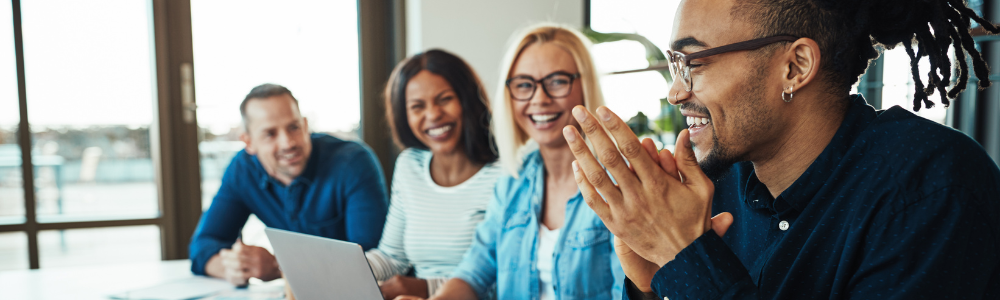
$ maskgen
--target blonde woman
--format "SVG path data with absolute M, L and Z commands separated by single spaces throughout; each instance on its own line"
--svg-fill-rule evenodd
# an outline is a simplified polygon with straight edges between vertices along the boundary
M 584 202 L 575 182 L 571 165 L 574 157 L 561 132 L 566 125 L 579 126 L 571 114 L 572 108 L 580 104 L 592 110 L 602 105 L 603 101 L 589 50 L 589 41 L 575 30 L 553 25 L 543 25 L 529 28 L 516 36 L 504 60 L 500 86 L 493 104 L 493 128 L 500 154 L 500 162 L 507 174 L 498 181 L 484 221 L 478 226 L 473 244 L 452 276 L 432 299 L 471 299 L 488 297 L 494 285 L 497 299 L 620 299 L 624 277 L 617 256 L 613 253 L 612 236 L 597 216 Z M 537 145 L 537 150 L 526 151 L 528 144 Z M 413 296 L 396 299 L 418 299 Z

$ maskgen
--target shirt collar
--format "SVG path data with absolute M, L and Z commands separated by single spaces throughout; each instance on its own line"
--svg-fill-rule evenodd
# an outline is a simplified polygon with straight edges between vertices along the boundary
M 546 170 L 543 158 L 540 153 L 540 150 L 535 150 L 525 156 L 522 167 L 523 171 L 521 173 L 524 178 L 526 184 L 531 187 L 530 194 L 532 198 L 531 205 L 536 215 L 540 216 L 542 204 L 545 193 L 545 174 Z M 567 202 L 569 205 L 582 200 L 582 195 L 579 189 Z
M 531 205 L 537 214 L 540 209 L 539 205 L 541 199 L 536 196 L 544 194 L 544 163 L 539 151 L 535 150 L 526 155 L 522 166 L 523 170 L 521 173 L 525 182 L 530 188 L 531 201 Z
M 760 182 L 751 163 L 746 163 L 750 171 L 744 184 L 743 189 L 744 200 L 752 209 L 772 209 L 772 204 L 774 200 L 766 186 Z
M 775 204 L 775 208 L 780 213 L 786 205 L 801 211 L 817 193 L 834 173 L 838 171 L 838 167 L 859 135 L 877 116 L 877 112 L 872 106 L 868 105 L 865 99 L 860 95 L 850 95 L 850 103 L 844 119 L 833 138 L 823 151 L 802 175 L 788 188 L 780 194 Z

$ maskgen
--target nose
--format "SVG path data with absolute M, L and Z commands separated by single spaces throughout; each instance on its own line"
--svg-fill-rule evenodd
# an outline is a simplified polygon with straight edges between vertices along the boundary
M 291 149 L 297 146 L 297 141 L 291 133 L 286 130 L 280 130 L 279 135 L 277 141 L 278 141 L 279 149 L 283 151 Z
M 692 93 L 686 90 L 683 80 L 674 80 L 671 84 L 668 93 L 667 98 L 669 103 L 673 105 L 678 105 L 690 98 Z
M 444 114 L 442 106 L 433 103 L 428 106 L 427 113 L 427 118 L 432 121 L 440 119 Z
M 548 95 L 544 89 L 541 84 L 536 84 L 534 93 L 530 101 L 531 104 L 535 104 L 542 105 L 551 103 L 552 99 Z

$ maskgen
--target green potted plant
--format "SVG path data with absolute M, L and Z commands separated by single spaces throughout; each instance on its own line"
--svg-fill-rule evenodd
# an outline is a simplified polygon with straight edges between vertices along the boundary
M 686 128 L 684 117 L 680 113 L 679 109 L 669 103 L 666 97 L 660 99 L 660 104 L 661 110 L 660 117 L 650 123 L 648 116 L 640 112 L 635 116 L 631 117 L 627 122 L 632 130 L 637 136 L 650 135 L 654 135 L 659 139 L 663 133 L 670 132 L 676 136 L 682 129 Z M 634 33 L 603 33 L 587 28 L 581 31 L 595 44 L 597 44 L 620 41 L 632 41 L 640 43 L 645 49 L 645 58 L 650 66 L 659 65 L 666 62 L 667 59 L 663 51 L 644 36 Z M 656 70 L 655 72 L 659 73 L 669 86 L 672 82 L 672 78 L 669 70 Z M 672 143 L 673 141 L 665 141 Z M 666 142 L 661 140 L 661 143 Z

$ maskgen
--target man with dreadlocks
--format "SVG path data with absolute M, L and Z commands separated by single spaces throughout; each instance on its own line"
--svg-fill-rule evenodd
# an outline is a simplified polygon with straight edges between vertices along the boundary
M 629 298 L 710 299 L 930 298 L 1000 299 L 1000 169 L 977 143 L 959 132 L 919 117 L 899 107 L 877 112 L 859 95 L 849 95 L 851 87 L 882 48 L 906 47 L 916 83 L 913 108 L 930 107 L 935 92 L 944 106 L 966 86 L 970 73 L 967 56 L 983 88 L 989 85 L 988 70 L 969 33 L 972 19 L 993 34 L 1000 29 L 978 16 L 960 0 L 684 0 L 675 20 L 669 67 L 675 79 L 668 96 L 672 104 L 679 105 L 690 126 L 679 134 L 676 153 L 658 152 L 649 139 L 640 142 L 620 118 L 603 106 L 593 116 L 580 106 L 572 111 L 597 154 L 592 154 L 579 131 L 569 125 L 563 130 L 577 160 L 572 166 L 583 197 L 615 236 L 616 252 L 628 277 L 626 294 Z M 921 80 L 917 62 L 923 57 L 931 63 L 926 86 Z M 948 51 L 953 51 L 959 64 L 953 73 Z

